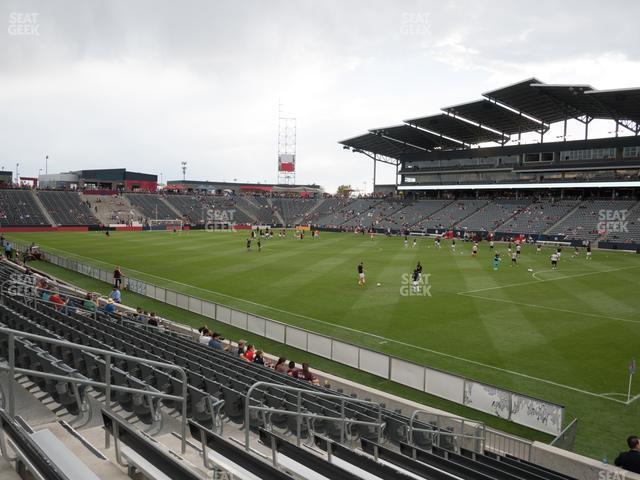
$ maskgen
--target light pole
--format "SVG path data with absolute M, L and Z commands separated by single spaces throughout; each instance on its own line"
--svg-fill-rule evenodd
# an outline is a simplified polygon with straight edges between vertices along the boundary
M 187 163 L 186 161 L 182 161 L 181 164 L 182 171 L 183 175 L 183 181 L 185 181 L 186 177 L 186 173 Z
M 47 155 L 46 154 L 45 161 L 45 174 L 48 174 L 48 160 L 49 156 Z

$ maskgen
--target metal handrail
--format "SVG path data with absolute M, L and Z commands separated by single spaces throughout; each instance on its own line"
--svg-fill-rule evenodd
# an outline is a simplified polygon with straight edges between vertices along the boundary
M 98 310 L 102 309 L 101 302 L 106 304 L 106 300 L 100 295 L 94 302 L 96 306 L 96 310 L 87 309 L 82 305 L 87 298 L 63 292 L 64 297 L 79 301 L 81 305 L 75 305 L 72 307 L 92 315 L 96 320 Z M 138 327 L 142 326 L 161 331 L 163 331 L 162 327 L 148 324 L 144 324 L 127 318 L 124 314 L 116 311 L 109 314 L 114 320 L 129 323 Z M 14 285 L 24 285 L 29 287 L 38 292 L 49 292 L 56 293 L 55 290 L 41 288 L 27 282 L 20 282 L 15 279 L 8 278 L 2 285 L 3 290 L 5 284 Z M 168 332 L 172 335 L 187 339 L 192 340 L 193 336 L 187 333 L 183 333 L 170 328 L 164 327 L 164 331 Z M 38 297 L 17 292 L 9 294 L 14 297 L 18 296 L 37 299 L 39 302 L 52 303 L 44 300 Z M 61 284 L 66 290 L 70 290 L 76 293 L 83 291 L 65 284 Z M 160 317 L 156 317 L 161 323 L 165 323 L 169 326 L 175 322 Z M 123 304 L 116 304 L 120 307 L 133 308 Z M 57 303 L 53 305 L 59 306 Z
M 433 433 L 436 437 L 438 442 L 436 446 L 440 446 L 440 436 L 450 436 L 454 438 L 465 438 L 475 440 L 480 442 L 480 452 L 484 452 L 484 447 L 486 440 L 486 427 L 484 423 L 475 421 L 471 421 L 457 416 L 439 414 L 426 410 L 417 409 L 412 414 L 408 426 L 407 438 L 410 445 L 414 445 L 413 438 L 414 432 L 424 432 Z M 432 428 L 418 428 L 414 426 L 415 419 L 420 413 L 431 415 L 437 417 L 437 424 Z M 442 418 L 452 420 L 460 423 L 460 429 L 461 433 L 447 431 L 442 429 L 440 419 Z M 465 424 L 471 425 L 475 425 L 475 430 L 480 429 L 482 433 L 478 436 L 474 435 L 468 435 L 464 434 L 464 430 Z
M 255 383 L 248 389 L 245 400 L 245 449 L 250 453 L 250 412 L 251 410 L 288 415 L 295 415 L 297 418 L 296 437 L 296 443 L 299 448 L 300 445 L 302 418 L 309 418 L 322 420 L 339 421 L 341 424 L 341 443 L 344 443 L 345 429 L 345 424 L 366 425 L 377 427 L 378 431 L 378 444 L 382 438 L 382 433 L 386 423 L 382 421 L 382 408 L 381 404 L 368 400 L 364 400 L 297 387 L 268 382 L 260 381 Z M 264 387 L 278 389 L 297 393 L 297 410 L 293 411 L 283 410 L 266 407 L 250 405 L 251 394 L 259 387 Z M 338 400 L 341 402 L 340 417 L 334 417 L 310 413 L 302 412 L 302 394 Z M 378 411 L 377 413 L 378 421 L 376 422 L 357 420 L 346 418 L 346 402 L 353 403 L 358 403 L 376 407 Z M 377 449 L 374 454 L 377 460 Z
M 8 411 L 11 416 L 15 416 L 15 373 L 23 374 L 83 385 L 105 388 L 105 398 L 106 408 L 111 412 L 111 390 L 133 393 L 140 393 L 151 397 L 155 397 L 182 402 L 182 418 L 181 433 L 182 437 L 181 452 L 185 454 L 186 448 L 187 414 L 187 375 L 183 368 L 173 364 L 144 359 L 112 351 L 81 345 L 66 341 L 20 331 L 0 326 L 0 334 L 8 335 L 8 346 L 9 366 L 0 366 L 0 370 L 9 371 L 8 394 Z M 106 369 L 105 374 L 105 382 L 101 382 L 90 380 L 20 368 L 15 367 L 15 338 L 22 338 L 31 339 L 36 341 L 80 350 L 104 356 Z M 182 378 L 182 396 L 166 394 L 158 391 L 145 390 L 115 385 L 111 385 L 111 358 L 120 358 L 126 360 L 141 362 L 153 366 L 177 371 Z
M 217 430 L 222 434 L 223 424 L 216 419 L 220 416 L 220 411 L 224 404 L 224 399 L 219 399 L 209 396 L 207 402 L 212 413 L 212 429 Z M 55 307 L 59 307 L 63 310 L 69 307 L 66 305 L 62 306 L 54 302 L 43 300 L 42 298 L 30 296 L 26 294 L 11 294 L 12 298 L 19 297 L 27 298 L 33 300 L 37 303 L 48 305 Z M 116 322 L 130 323 L 137 328 L 149 328 L 161 331 L 162 329 L 156 326 L 143 324 L 138 322 L 126 319 L 121 317 L 112 319 Z M 82 307 L 74 306 L 72 308 L 94 315 L 92 319 L 96 320 L 96 311 L 87 310 Z M 178 332 L 169 331 L 170 336 L 174 334 L 183 337 L 189 337 L 189 335 L 182 334 Z M 0 287 L 0 295 L 7 293 L 1 290 L 7 282 L 4 282 Z M 80 300 L 84 300 L 80 297 L 71 297 Z M 176 397 L 178 400 L 182 397 Z M 68 297 L 72 296 L 64 294 Z M 170 396 L 166 399 L 171 399 Z M 113 388 L 117 390 L 116 386 Z

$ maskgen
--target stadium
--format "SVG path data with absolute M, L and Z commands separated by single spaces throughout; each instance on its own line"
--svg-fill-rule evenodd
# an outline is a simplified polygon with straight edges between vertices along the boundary
M 404 120 L 389 118 L 389 127 L 365 125 L 326 140 L 343 163 L 355 162 L 360 175 L 372 180 L 370 191 L 352 186 L 356 181 L 344 177 L 335 193 L 299 170 L 307 161 L 295 143 L 301 138 L 295 118 L 279 112 L 277 152 L 270 154 L 277 178 L 272 182 L 227 180 L 212 163 L 201 177 L 188 177 L 186 160 L 167 182 L 140 162 L 60 162 L 59 173 L 50 173 L 49 164 L 32 176 L 0 170 L 0 479 L 88 480 L 95 479 L 290 479 L 567 480 L 640 479 L 620 450 L 639 451 L 640 385 L 637 381 L 640 244 L 640 87 L 600 89 L 585 83 L 561 83 L 541 75 L 494 87 L 471 100 Z M 446 104 L 445 89 L 426 94 Z M 231 161 L 235 178 L 246 173 Z

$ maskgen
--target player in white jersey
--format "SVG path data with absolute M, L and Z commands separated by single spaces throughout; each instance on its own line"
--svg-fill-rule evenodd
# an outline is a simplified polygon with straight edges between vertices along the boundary
M 477 256 L 478 250 L 478 245 L 475 241 L 472 247 L 472 256 Z
M 511 266 L 517 266 L 517 254 L 514 250 L 511 254 Z
M 559 257 L 558 253 L 553 253 L 550 258 L 551 260 L 552 269 L 555 270 L 557 269 L 557 265 L 558 263 Z

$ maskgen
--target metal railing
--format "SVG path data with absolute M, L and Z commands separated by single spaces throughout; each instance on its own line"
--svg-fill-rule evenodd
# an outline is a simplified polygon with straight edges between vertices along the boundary
M 301 431 L 303 418 L 314 420 L 324 420 L 340 422 L 341 428 L 341 443 L 345 443 L 346 425 L 360 425 L 377 427 L 378 433 L 378 444 L 382 439 L 383 430 L 386 424 L 382 420 L 382 404 L 367 400 L 362 400 L 335 394 L 326 393 L 302 388 L 261 381 L 255 383 L 248 389 L 245 399 L 245 449 L 250 452 L 250 410 L 272 414 L 296 416 L 296 444 L 299 448 L 301 441 Z M 296 410 L 292 411 L 273 408 L 260 405 L 251 405 L 251 394 L 259 388 L 272 388 L 296 393 Z M 340 402 L 340 417 L 335 417 L 306 412 L 302 411 L 302 398 L 303 394 L 336 400 Z M 375 407 L 377 411 L 377 422 L 353 419 L 346 416 L 347 403 L 355 403 Z M 377 450 L 375 454 L 377 460 Z
M 10 286 L 24 286 L 31 287 L 31 283 L 21 284 L 16 283 L 11 279 L 4 282 L 0 287 L 0 297 L 7 295 L 12 298 L 21 297 L 25 299 L 25 305 L 29 306 L 27 302 L 30 301 L 36 304 L 41 304 L 55 308 L 65 314 L 68 314 L 67 309 L 71 309 L 85 313 L 87 318 L 91 318 L 97 321 L 97 311 L 89 309 L 76 305 L 61 305 L 57 303 L 45 300 L 36 296 L 29 295 L 29 290 L 26 289 L 21 292 L 6 292 L 4 289 L 7 284 Z M 217 399 L 209 395 L 206 399 L 212 418 L 212 430 L 222 434 L 223 428 L 223 422 L 218 420 L 220 416 L 220 412 L 225 403 L 224 399 Z M 142 324 L 138 322 L 124 318 L 120 315 L 114 319 L 113 314 L 107 314 L 117 323 L 130 324 L 136 328 L 156 330 L 187 339 L 192 340 L 192 336 L 188 334 L 184 334 L 170 329 L 168 330 L 157 326 Z M 65 298 L 72 298 L 78 300 L 84 300 L 83 298 L 70 295 L 64 293 Z M 43 289 L 35 288 L 35 291 L 52 291 Z M 139 361 L 150 363 L 143 359 L 139 359 Z M 3 403 L 4 401 L 4 395 L 1 396 Z
M 10 416 L 15 417 L 15 375 L 20 374 L 71 383 L 77 385 L 82 385 L 105 388 L 105 402 L 107 410 L 111 411 L 111 390 L 144 395 L 169 400 L 182 402 L 182 414 L 181 433 L 182 439 L 181 452 L 185 454 L 186 448 L 187 416 L 187 375 L 183 368 L 167 363 L 144 359 L 112 351 L 82 345 L 7 328 L 0 326 L 0 334 L 8 335 L 8 365 L 0 365 L 0 370 L 9 371 L 8 394 L 8 411 Z M 104 356 L 105 365 L 105 381 L 103 382 L 21 368 L 15 366 L 15 342 L 16 338 L 33 340 L 39 342 L 75 349 Z M 111 358 L 119 358 L 124 360 L 141 362 L 153 366 L 177 371 L 182 379 L 182 396 L 166 394 L 161 392 L 134 388 L 111 384 Z
M 510 455 L 526 461 L 530 461 L 533 442 L 511 435 L 490 428 L 486 428 L 486 434 L 485 449 L 499 455 Z
M 466 441 L 466 446 L 472 446 L 469 449 L 477 453 L 484 453 L 486 438 L 486 427 L 483 423 L 466 419 L 460 417 L 438 414 L 425 410 L 415 410 L 411 416 L 408 426 L 408 443 L 414 446 L 414 432 L 421 432 L 431 434 L 434 445 L 441 447 L 441 437 L 451 437 L 451 445 L 453 445 L 455 451 L 459 451 L 461 446 L 457 440 Z M 428 422 L 431 428 L 418 428 L 414 426 L 416 419 L 421 414 L 426 414 L 436 418 L 435 422 Z M 475 434 L 469 434 L 465 433 L 465 427 L 471 430 Z

